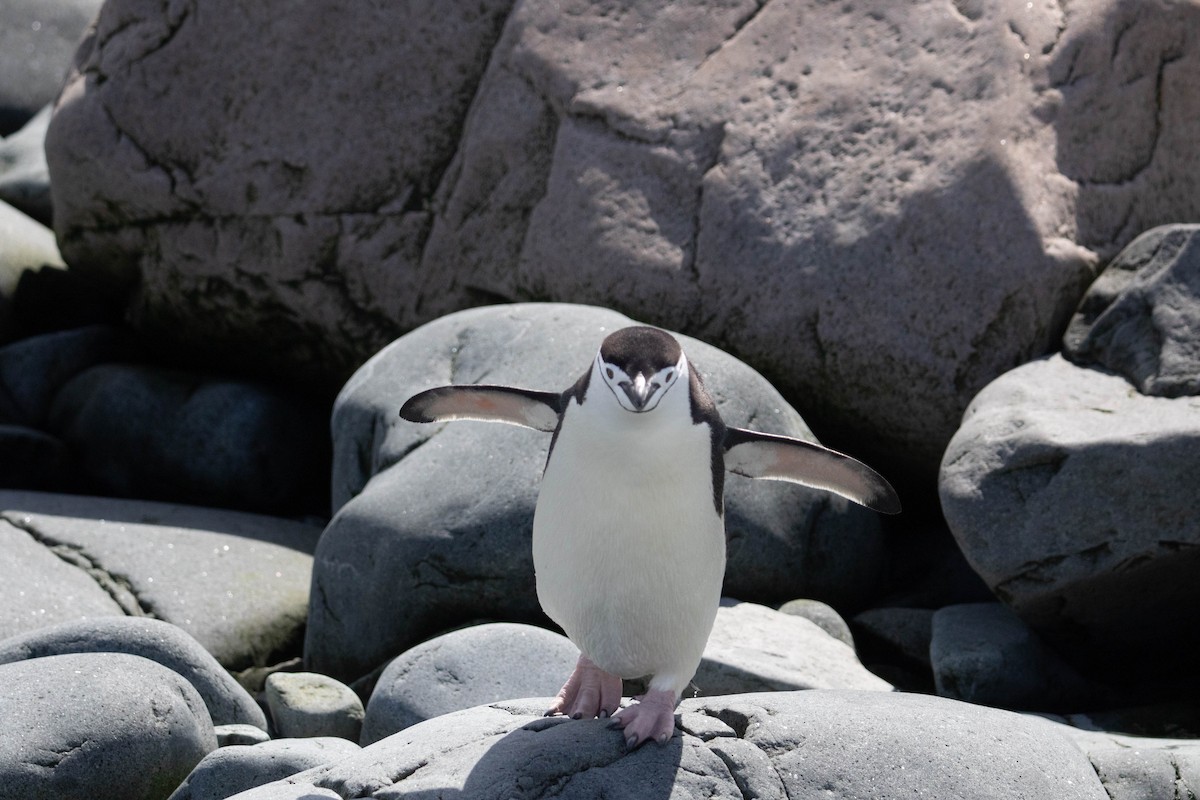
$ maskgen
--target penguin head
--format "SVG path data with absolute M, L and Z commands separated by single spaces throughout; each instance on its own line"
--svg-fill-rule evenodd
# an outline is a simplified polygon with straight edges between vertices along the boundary
M 647 326 L 635 326 L 622 329 L 611 334 L 604 340 L 596 357 L 596 369 L 622 408 L 633 413 L 644 413 L 654 410 L 663 398 L 687 373 L 687 362 L 678 341 L 667 332 Z

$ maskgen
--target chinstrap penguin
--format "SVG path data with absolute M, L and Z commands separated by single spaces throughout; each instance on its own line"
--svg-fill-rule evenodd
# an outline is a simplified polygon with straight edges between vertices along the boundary
M 697 669 L 718 609 L 725 566 L 723 495 L 725 470 L 752 478 L 783 480 L 827 490 L 883 513 L 899 513 L 900 502 L 888 482 L 862 462 L 810 442 L 727 426 L 674 336 L 655 328 L 635 325 L 606 336 L 590 368 L 565 392 L 547 392 L 492 385 L 445 386 L 421 392 L 404 403 L 399 415 L 413 423 L 465 419 L 506 422 L 553 434 L 534 517 L 533 551 L 538 599 L 547 614 L 581 650 L 577 665 L 546 714 L 565 714 L 576 719 L 610 716 L 632 750 L 650 738 L 664 744 L 674 731 L 674 708 Z M 647 692 L 621 709 L 621 679 L 649 676 Z

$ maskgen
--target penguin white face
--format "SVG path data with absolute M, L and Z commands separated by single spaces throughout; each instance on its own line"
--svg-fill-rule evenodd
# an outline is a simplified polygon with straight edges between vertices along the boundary
M 687 375 L 687 363 L 678 342 L 666 332 L 646 326 L 636 326 L 617 331 L 605 339 L 596 357 L 596 365 L 601 377 L 622 408 L 633 413 L 644 413 L 654 410 L 669 390 Z

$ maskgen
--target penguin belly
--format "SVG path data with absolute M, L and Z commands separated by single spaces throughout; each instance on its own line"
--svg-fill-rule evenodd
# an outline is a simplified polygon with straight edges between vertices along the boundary
M 710 428 L 687 421 L 677 425 L 632 418 L 616 431 L 568 415 L 586 416 L 581 409 L 569 409 L 543 476 L 533 527 L 533 551 L 538 598 L 545 611 L 590 660 L 605 671 L 627 678 L 651 676 L 651 688 L 682 692 L 695 673 L 715 618 L 725 569 L 724 523 L 713 499 Z

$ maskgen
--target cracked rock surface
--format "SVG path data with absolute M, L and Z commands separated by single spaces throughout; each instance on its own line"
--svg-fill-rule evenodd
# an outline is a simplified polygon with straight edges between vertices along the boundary
M 466 422 L 447 425 L 416 425 L 397 417 L 403 401 L 420 390 L 449 383 L 493 382 L 546 390 L 565 390 L 588 368 L 605 333 L 633 323 L 628 317 L 604 309 L 561 304 L 519 304 L 468 310 L 439 319 L 394 342 L 362 366 L 336 400 L 332 424 L 334 443 L 333 492 L 337 512 L 317 547 L 305 650 L 308 668 L 353 681 L 429 635 L 477 618 L 480 610 L 509 621 L 542 621 L 535 594 L 530 539 L 537 492 L 550 441 L 549 435 L 505 425 Z M 726 476 L 726 525 L 729 542 L 725 594 L 748 601 L 779 602 L 801 596 L 850 605 L 866 602 L 882 567 L 883 537 L 879 516 L 830 494 L 793 485 Z M 727 424 L 812 439 L 805 422 L 757 372 L 727 354 L 689 338 L 680 341 L 699 370 Z M 404 614 L 395 613 L 396 598 L 402 598 Z
M 931 472 L 971 397 L 999 373 L 1051 349 L 1095 268 L 1144 228 L 1200 214 L 1200 167 L 1190 155 L 1200 124 L 1198 13 L 1193 3 L 1146 2 L 855 3 L 796 0 L 626 4 L 619 10 L 587 2 L 453 3 L 435 22 L 406 5 L 310 4 L 303 18 L 280 17 L 250 0 L 211 3 L 111 0 L 81 47 L 46 138 L 58 235 L 71 265 L 131 287 L 130 316 L 151 336 L 201 341 L 261 369 L 338 381 L 395 335 L 451 311 L 488 302 L 540 299 L 603 304 L 713 342 L 767 373 L 810 419 L 837 433 L 842 450 L 858 445 Z
M 245 513 L 147 502 L 0 490 L 0 536 L 7 540 L 0 552 L 6 562 L 1 638 L 38 629 L 51 624 L 95 616 L 145 616 L 173 623 L 191 635 L 227 669 L 270 664 L 273 657 L 298 641 L 306 615 L 313 549 L 321 531 L 318 526 Z
M 236 796 L 238 800 L 296 800 L 307 797 L 374 798 L 406 796 L 452 798 L 531 798 L 557 796 L 576 798 L 791 798 L 824 795 L 851 797 L 919 795 L 930 798 L 1107 798 L 1087 757 L 1054 722 L 932 697 L 879 692 L 815 690 L 687 700 L 680 705 L 675 736 L 664 746 L 646 746 L 626 755 L 619 733 L 607 729 L 604 720 L 577 721 L 540 717 L 548 698 L 497 703 L 447 715 L 413 726 L 342 760 Z

